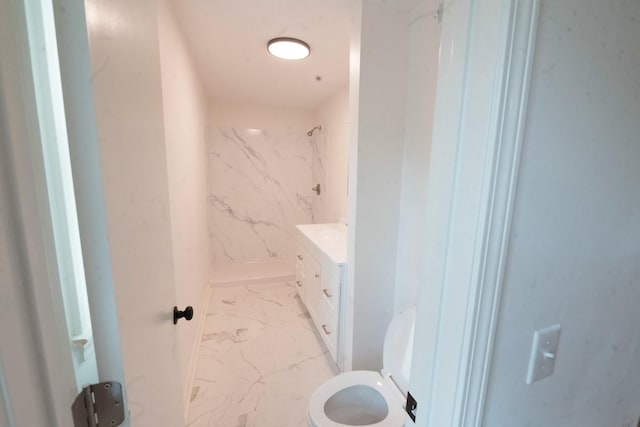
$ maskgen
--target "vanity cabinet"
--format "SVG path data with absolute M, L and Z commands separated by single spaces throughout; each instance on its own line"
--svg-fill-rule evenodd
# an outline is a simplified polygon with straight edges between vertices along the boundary
M 301 299 L 305 304 L 313 319 L 317 318 L 318 297 L 317 292 L 320 286 L 321 270 L 319 263 L 299 242 L 297 246 L 296 279 L 296 287 Z
M 344 284 L 346 276 L 346 229 L 337 228 L 340 224 L 297 225 L 298 231 L 296 258 L 296 288 L 331 356 L 341 371 L 343 367 L 343 346 L 341 346 L 341 313 L 343 309 Z
M 339 301 L 342 287 L 341 272 L 342 268 L 338 267 L 333 269 L 329 265 L 328 268 L 321 268 L 320 279 L 318 290 L 318 297 L 316 314 L 317 318 L 317 325 L 320 326 L 319 331 L 325 342 L 336 363 L 338 358 L 337 351 L 339 330 L 340 306 Z M 332 275 L 329 270 L 335 270 Z

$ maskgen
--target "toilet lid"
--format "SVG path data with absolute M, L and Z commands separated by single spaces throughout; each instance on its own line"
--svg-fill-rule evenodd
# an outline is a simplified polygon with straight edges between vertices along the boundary
M 341 374 L 328 380 L 315 390 L 310 399 L 308 407 L 308 415 L 310 423 L 315 427 L 348 427 L 354 425 L 340 423 L 331 419 L 325 411 L 325 404 L 334 396 L 342 391 L 355 386 L 369 387 L 379 393 L 385 401 L 388 410 L 385 418 L 380 421 L 370 424 L 357 424 L 361 427 L 399 427 L 404 426 L 406 416 L 403 405 L 403 397 L 397 388 L 388 379 L 383 377 L 380 373 L 372 371 L 354 371 Z
M 383 357 L 383 373 L 391 375 L 404 395 L 408 390 L 411 367 L 416 310 L 414 305 L 407 305 L 398 313 L 394 315 L 387 329 L 384 342 Z

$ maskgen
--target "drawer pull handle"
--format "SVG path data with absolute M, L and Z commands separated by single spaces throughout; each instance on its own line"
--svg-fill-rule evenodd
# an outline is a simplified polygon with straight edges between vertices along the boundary
M 332 296 L 328 291 L 327 289 L 323 289 L 323 292 L 327 298 L 331 298 Z
M 297 257 L 299 260 L 303 260 L 303 256 L 301 255 L 297 255 Z
M 298 280 L 299 281 L 296 281 L 297 286 L 302 287 L 302 282 Z
M 327 330 L 326 324 L 323 324 L 322 327 L 323 330 L 326 335 L 330 335 L 331 334 L 330 331 Z
M 320 274 L 315 274 L 315 277 L 318 278 L 320 277 Z

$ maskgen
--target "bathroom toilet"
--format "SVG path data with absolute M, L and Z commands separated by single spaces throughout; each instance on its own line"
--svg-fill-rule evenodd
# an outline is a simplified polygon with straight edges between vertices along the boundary
M 383 358 L 383 368 L 381 372 L 371 371 L 352 371 L 335 376 L 318 387 L 310 398 L 307 417 L 310 427 L 345 427 L 349 426 L 380 427 L 403 427 L 407 414 L 404 409 L 409 382 L 415 320 L 415 306 L 407 306 L 393 317 L 387 329 L 384 341 Z

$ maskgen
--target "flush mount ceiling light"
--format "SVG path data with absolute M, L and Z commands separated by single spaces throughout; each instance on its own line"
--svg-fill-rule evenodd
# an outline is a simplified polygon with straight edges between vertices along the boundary
M 310 48 L 308 44 L 301 40 L 287 37 L 281 37 L 279 38 L 275 38 L 269 41 L 267 45 L 267 48 L 270 53 L 278 58 L 290 60 L 299 60 L 308 57 L 310 53 Z

